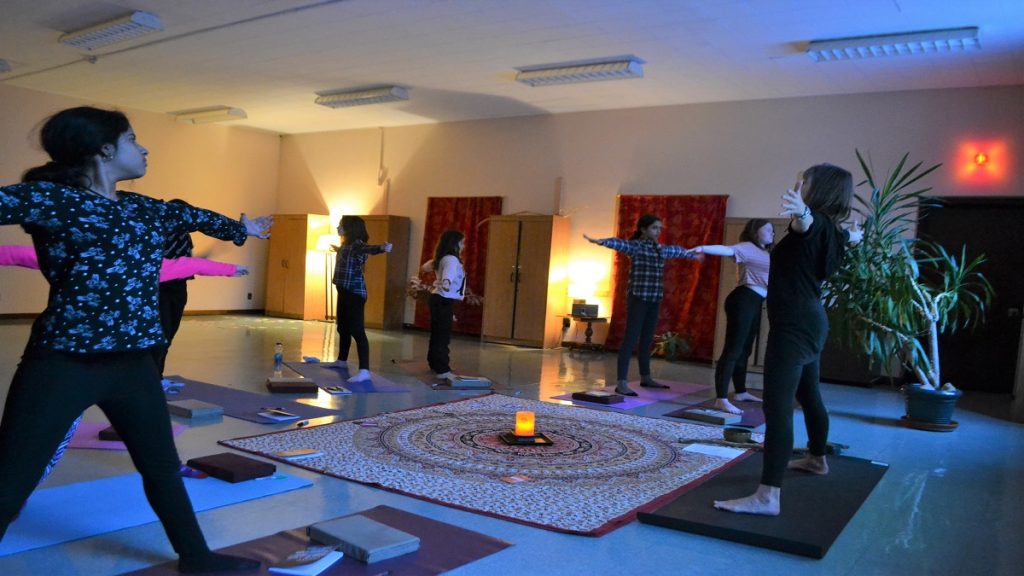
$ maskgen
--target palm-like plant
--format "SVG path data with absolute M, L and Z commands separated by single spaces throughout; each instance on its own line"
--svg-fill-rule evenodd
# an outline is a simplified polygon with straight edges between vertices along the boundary
M 939 335 L 973 327 L 982 321 L 993 296 L 992 286 L 978 268 L 987 260 L 983 254 L 968 261 L 965 246 L 955 255 L 931 240 L 911 237 L 918 212 L 939 206 L 940 201 L 927 195 L 932 187 L 920 187 L 919 181 L 939 168 L 941 163 L 922 169 L 920 162 L 908 167 L 906 153 L 884 181 L 878 181 L 869 162 L 857 150 L 857 157 L 871 189 L 870 197 L 857 196 L 854 211 L 864 219 L 864 237 L 861 243 L 849 249 L 843 266 L 827 283 L 827 298 L 832 330 L 839 343 L 850 349 L 859 350 L 889 371 L 894 357 L 916 376 L 924 389 L 953 390 L 951 383 L 942 383 L 938 341 Z

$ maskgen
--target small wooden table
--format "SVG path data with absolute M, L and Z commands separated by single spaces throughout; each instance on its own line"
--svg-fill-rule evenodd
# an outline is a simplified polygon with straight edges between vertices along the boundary
M 603 345 L 594 343 L 592 341 L 594 323 L 606 323 L 610 320 L 606 317 L 574 316 L 570 314 L 565 317 L 577 323 L 586 323 L 585 338 L 585 342 L 581 343 L 571 343 L 569 347 L 594 351 L 603 351 Z

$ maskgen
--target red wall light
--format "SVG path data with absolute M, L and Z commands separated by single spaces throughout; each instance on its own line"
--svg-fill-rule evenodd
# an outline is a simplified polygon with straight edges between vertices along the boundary
M 984 186 L 1003 183 L 1007 179 L 1010 161 L 1008 147 L 1004 141 L 998 140 L 974 140 L 961 142 L 955 154 L 953 163 L 956 180 L 959 184 L 970 186 Z

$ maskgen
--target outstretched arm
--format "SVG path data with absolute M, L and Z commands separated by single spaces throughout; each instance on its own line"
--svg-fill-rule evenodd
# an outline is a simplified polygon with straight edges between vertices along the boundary
M 6 245 L 0 247 L 0 266 L 16 266 L 39 270 L 38 260 L 33 246 L 26 246 Z
M 195 257 L 183 257 L 172 259 L 164 259 L 161 269 L 159 281 L 164 282 L 186 278 L 196 275 L 209 276 L 240 276 L 248 273 L 247 267 Z
M 599 239 L 593 238 L 583 233 L 584 238 L 590 242 L 629 255 L 631 255 L 636 252 L 638 242 L 630 240 L 625 240 L 615 237 Z
M 735 251 L 732 246 L 716 245 L 702 245 L 694 248 L 693 251 L 698 254 L 704 254 L 713 256 L 728 257 L 735 257 Z

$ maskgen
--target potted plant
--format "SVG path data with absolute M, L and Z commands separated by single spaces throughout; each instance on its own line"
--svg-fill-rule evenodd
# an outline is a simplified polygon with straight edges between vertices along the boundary
M 879 181 L 874 170 L 858 150 L 857 157 L 871 189 L 869 197 L 857 196 L 854 211 L 863 219 L 864 235 L 862 242 L 849 248 L 842 267 L 826 284 L 826 301 L 833 333 L 840 345 L 862 352 L 885 369 L 888 376 L 896 364 L 917 382 L 903 387 L 907 402 L 906 423 L 913 427 L 934 430 L 953 430 L 956 426 L 952 414 L 961 392 L 949 382 L 943 382 L 939 349 L 939 335 L 973 327 L 982 321 L 993 296 L 993 288 L 979 269 L 986 260 L 984 254 L 968 259 L 965 245 L 955 254 L 930 239 L 912 237 L 911 232 L 919 212 L 940 206 L 940 200 L 926 195 L 932 187 L 922 187 L 919 181 L 939 168 L 941 163 L 922 169 L 920 162 L 908 167 L 906 153 L 883 181 Z

